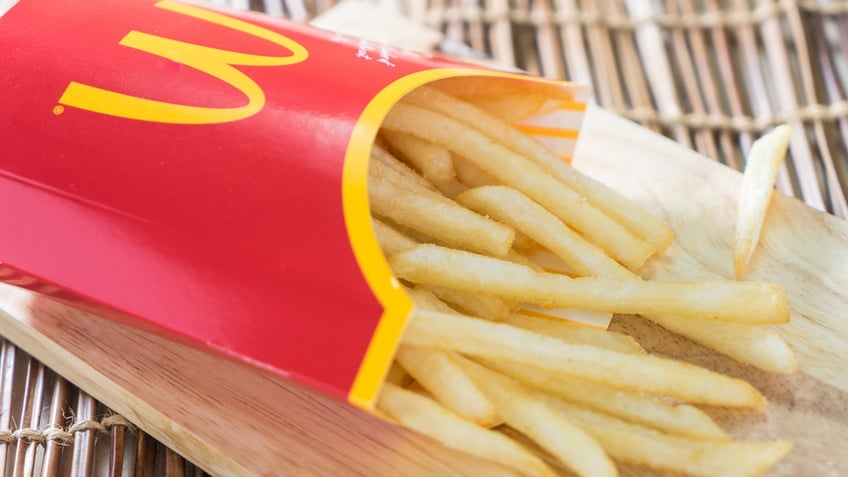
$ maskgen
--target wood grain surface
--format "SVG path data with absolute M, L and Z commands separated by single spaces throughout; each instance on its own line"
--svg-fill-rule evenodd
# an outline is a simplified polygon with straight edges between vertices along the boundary
M 277 378 L 68 307 L 12 287 L 1 286 L 0 297 L 0 333 L 169 446 L 215 475 L 510 475 L 503 468 L 453 452 L 428 439 L 379 420 L 331 398 Z M 786 287 L 793 309 L 792 323 L 780 329 L 799 355 L 802 371 L 792 376 L 770 375 L 736 363 L 635 317 L 616 316 L 612 328 L 634 334 L 649 350 L 682 358 L 750 381 L 771 401 L 766 411 L 758 412 L 708 409 L 733 436 L 755 439 L 780 438 L 795 441 L 795 450 L 769 474 L 777 476 L 832 476 L 848 474 L 848 316 L 848 223 L 809 209 L 796 200 L 775 195 L 760 248 L 755 254 L 746 278 L 776 282 Z M 643 271 L 647 276 L 667 278 L 732 277 L 731 239 L 740 174 L 705 159 L 657 135 L 599 109 L 589 109 L 575 165 L 639 201 L 666 220 L 676 232 L 676 242 L 665 256 L 650 262 Z M 623 474 L 642 475 L 646 470 L 623 466 Z

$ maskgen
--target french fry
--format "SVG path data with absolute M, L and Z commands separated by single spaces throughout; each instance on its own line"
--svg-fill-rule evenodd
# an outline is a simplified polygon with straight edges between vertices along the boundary
M 533 316 L 521 311 L 510 314 L 500 321 L 506 324 L 519 328 L 559 339 L 569 344 L 586 344 L 624 353 L 645 354 L 645 350 L 640 346 L 636 340 L 629 336 L 621 333 L 591 328 L 586 326 L 573 324 L 556 319 Z
M 419 191 L 423 193 L 435 193 L 435 191 L 429 189 L 425 186 L 420 184 L 413 179 L 391 167 L 379 161 L 374 161 L 369 168 L 369 177 L 381 179 L 408 190 Z
M 613 317 L 614 313 L 568 308 L 553 308 L 545 307 L 528 303 L 524 303 L 519 306 L 518 312 L 540 318 L 559 321 L 568 324 L 575 324 L 600 331 L 605 331 Z
M 475 316 L 492 320 L 501 320 L 511 313 L 517 305 L 513 302 L 509 302 L 499 297 L 487 294 L 476 292 L 471 292 L 444 287 L 434 286 L 427 286 L 426 288 L 443 301 L 453 304 L 457 308 L 464 312 Z
M 511 377 L 529 386 L 552 394 L 573 403 L 635 423 L 671 434 L 700 439 L 727 440 L 727 435 L 706 413 L 692 406 L 684 404 L 673 404 L 666 400 L 654 396 L 626 391 L 604 384 L 581 378 L 560 375 L 553 379 L 547 374 L 538 369 L 489 359 L 480 359 L 480 363 L 494 370 Z
M 788 373 L 796 371 L 798 366 L 792 351 L 773 330 L 744 324 L 729 323 L 719 324 L 710 321 L 696 320 L 671 316 L 645 315 L 649 319 L 666 328 L 711 348 L 724 353 L 742 362 L 749 363 L 771 372 Z M 530 229 L 537 241 L 551 249 L 557 247 L 551 243 L 569 235 L 560 232 L 546 235 L 544 239 L 538 236 L 549 229 L 553 229 L 559 220 L 549 214 L 537 213 L 538 221 L 531 221 L 532 211 L 513 206 L 505 198 L 499 201 L 500 197 L 489 197 L 493 188 L 471 189 L 458 198 L 460 202 L 481 213 L 490 215 L 502 222 L 515 227 L 519 230 Z M 603 277 L 636 276 L 605 256 L 600 256 L 598 260 L 593 264 L 589 274 Z M 581 243 L 585 247 L 593 247 L 577 237 L 574 243 Z M 519 222 L 524 222 L 525 227 L 521 227 Z M 510 210 L 510 216 L 503 210 Z M 576 252 L 586 256 L 586 252 Z M 574 267 L 573 263 L 567 265 Z
M 456 201 L 472 210 L 511 226 L 520 231 L 555 254 L 576 273 L 587 276 L 600 276 L 622 278 L 633 278 L 633 273 L 608 257 L 601 249 L 587 242 L 578 234 L 569 228 L 550 212 L 517 190 L 503 186 L 488 186 L 470 189 L 456 197 Z
M 419 243 L 382 221 L 376 218 L 372 218 L 372 225 L 378 242 L 384 254 L 388 257 L 415 247 Z
M 490 185 L 496 185 L 500 182 L 470 160 L 454 155 L 454 167 L 457 178 L 463 183 L 471 187 L 478 187 Z
M 406 289 L 416 303 L 427 308 L 438 311 L 455 312 L 445 301 L 453 303 L 457 307 L 482 318 L 497 319 L 502 318 L 510 313 L 510 305 L 498 298 L 482 294 L 477 294 L 442 288 L 436 287 L 416 287 L 412 289 Z M 447 297 L 443 302 L 442 297 Z
M 578 376 L 629 390 L 649 392 L 690 402 L 733 407 L 758 407 L 766 404 L 762 395 L 747 382 L 722 375 L 688 363 L 654 356 L 622 353 L 592 346 L 567 344 L 557 339 L 507 325 L 466 316 L 419 309 L 415 309 L 402 341 L 410 345 L 435 347 L 484 358 L 504 360 L 546 370 L 553 373 Z
M 472 253 L 428 244 L 424 244 L 393 256 L 388 262 L 397 276 L 415 283 L 448 287 L 462 290 L 489 293 L 506 298 L 547 306 L 630 314 L 665 314 L 694 319 L 704 318 L 755 323 L 783 323 L 789 320 L 789 306 L 785 292 L 777 286 L 763 283 L 723 281 L 677 282 L 645 281 L 637 279 L 571 278 L 559 274 L 539 273 L 521 265 Z
M 798 365 L 791 348 L 771 329 L 738 323 L 717 323 L 705 320 L 694 320 L 671 316 L 645 315 L 649 319 L 663 327 L 730 356 L 739 361 L 751 364 L 768 371 L 782 373 L 791 373 L 797 371 Z M 594 247 L 581 239 L 556 228 L 557 219 L 536 204 L 515 204 L 518 200 L 510 201 L 510 197 L 493 186 L 470 190 L 457 197 L 458 202 L 482 214 L 490 215 L 499 221 L 531 235 L 537 241 L 551 250 L 566 249 L 566 252 L 556 254 L 561 257 L 570 252 L 582 257 L 590 256 L 585 249 Z M 602 277 L 637 277 L 605 255 L 601 255 L 582 273 Z M 514 195 L 529 200 L 516 191 L 510 191 Z M 576 269 L 575 263 L 568 262 L 568 266 Z
M 420 139 L 408 134 L 391 131 L 383 131 L 382 136 L 392 149 L 397 152 L 404 158 L 426 179 L 435 185 L 444 184 L 451 181 L 455 176 L 451 154 L 446 148 Z
M 406 427 L 436 439 L 448 447 L 459 450 L 473 456 L 499 463 L 518 472 L 547 477 L 555 477 L 554 473 L 543 461 L 509 438 L 496 432 L 483 428 L 465 420 L 428 398 L 390 384 L 384 384 L 378 399 L 377 408 L 395 419 Z
M 744 363 L 752 365 L 769 372 L 788 374 L 798 370 L 798 363 L 792 350 L 773 328 L 766 326 L 727 322 L 716 323 L 710 320 L 697 320 L 683 319 L 673 316 L 645 315 L 646 319 L 652 321 L 669 330 Z
M 525 266 L 532 269 L 537 272 L 543 272 L 544 270 L 540 265 L 534 262 L 513 248 L 508 253 L 504 258 L 509 261 L 517 264 Z
M 535 442 L 558 458 L 567 466 L 579 475 L 586 476 L 617 476 L 618 472 L 615 466 L 597 442 L 584 430 L 563 417 L 543 402 L 534 398 L 531 391 L 512 379 L 487 369 L 466 359 L 459 359 L 462 365 L 484 392 L 496 405 L 499 413 L 507 424 L 532 438 Z
M 633 273 L 621 266 L 565 227 L 557 218 L 518 192 L 499 186 L 470 189 L 457 197 L 457 201 L 482 214 L 488 215 L 527 234 L 532 238 L 552 251 L 567 249 L 557 254 L 568 266 L 584 275 L 604 277 L 637 277 Z M 788 345 L 772 330 L 740 323 L 717 323 L 706 320 L 694 320 L 676 315 L 662 316 L 649 314 L 644 317 L 670 330 L 741 361 L 771 372 L 792 373 L 798 369 L 797 361 Z M 579 264 L 572 260 L 572 255 L 588 262 L 587 257 L 594 257 L 590 264 L 580 269 Z
M 474 128 L 491 139 L 502 143 L 511 150 L 526 156 L 561 182 L 569 187 L 638 236 L 648 241 L 657 253 L 666 249 L 673 239 L 673 233 L 668 226 L 639 206 L 612 189 L 593 179 L 578 172 L 536 141 L 506 122 L 487 114 L 473 105 L 446 94 L 435 87 L 418 89 L 406 97 L 405 101 L 433 110 Z
M 402 345 L 399 349 L 396 356 L 397 362 L 441 404 L 459 415 L 483 427 L 489 427 L 498 422 L 496 408 L 468 376 L 461 366 L 452 359 L 451 352 L 436 349 Z
M 455 313 L 456 311 L 440 299 L 428 289 L 417 286 L 413 288 L 404 288 L 416 305 L 431 310 L 450 313 Z
M 371 218 L 376 218 L 383 221 L 385 224 L 390 226 L 402 234 L 419 244 L 424 243 L 436 243 L 435 239 L 421 232 L 393 221 L 389 218 L 375 215 Z M 373 213 L 373 206 L 372 211 Z
M 556 255 L 544 248 L 537 248 L 539 249 L 529 251 L 527 254 L 529 258 L 540 265 L 545 272 L 562 274 L 573 278 L 579 276 L 575 272 Z M 634 273 L 633 278 L 637 277 Z
M 422 288 L 418 287 L 414 290 L 406 289 L 412 296 L 413 300 L 417 300 L 433 309 L 445 311 L 445 306 L 448 311 L 453 311 L 442 299 L 455 305 L 460 309 L 472 315 L 494 320 L 499 320 L 504 318 L 515 308 L 516 304 L 488 294 L 470 292 L 442 287 L 430 287 Z M 373 219 L 374 229 L 379 243 L 387 256 L 391 256 L 414 247 L 419 244 L 378 219 Z
M 674 436 L 570 404 L 548 397 L 541 397 L 545 402 L 558 410 L 565 416 L 578 423 L 594 437 L 613 458 L 624 462 L 648 466 L 657 469 L 677 471 L 696 476 L 746 477 L 759 475 L 786 455 L 792 448 L 791 444 L 783 441 L 763 442 L 748 442 L 694 439 L 678 436 Z
M 372 225 L 378 242 L 384 254 L 388 257 L 414 247 L 420 243 L 377 218 L 372 218 Z M 520 264 L 531 268 L 537 271 L 543 271 L 542 267 L 521 254 L 514 250 L 509 250 L 505 258 L 511 262 Z
M 737 277 L 742 277 L 758 243 L 767 210 L 772 196 L 777 175 L 786 155 L 792 129 L 789 125 L 781 125 L 755 141 L 747 158 L 739 200 L 734 243 L 734 267 Z
M 398 159 L 386 150 L 376 145 L 372 149 L 372 160 L 369 165 L 369 174 L 381 176 L 387 175 L 386 171 L 381 174 L 375 174 L 383 169 L 389 169 L 395 173 L 387 177 L 394 178 L 401 175 L 402 180 L 396 180 L 397 183 L 413 183 L 425 189 L 436 192 L 435 186 Z
M 500 181 L 517 189 L 547 208 L 555 215 L 609 253 L 612 257 L 631 269 L 639 268 L 653 252 L 651 247 L 584 199 L 581 195 L 564 186 L 533 162 L 498 144 L 463 123 L 421 107 L 401 102 L 393 107 L 384 122 L 384 128 L 405 132 L 442 145 L 468 159 Z
M 498 256 L 505 256 L 510 249 L 514 235 L 513 229 L 473 212 L 442 196 L 402 188 L 384 179 L 373 177 L 369 181 L 368 192 L 372 210 L 376 215 L 386 217 L 397 223 L 418 231 L 448 244 Z

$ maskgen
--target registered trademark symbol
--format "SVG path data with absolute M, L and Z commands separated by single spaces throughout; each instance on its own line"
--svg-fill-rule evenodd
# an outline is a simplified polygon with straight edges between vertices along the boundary
M 60 105 L 58 105 L 53 108 L 53 113 L 56 115 L 61 115 L 64 111 L 64 107 Z

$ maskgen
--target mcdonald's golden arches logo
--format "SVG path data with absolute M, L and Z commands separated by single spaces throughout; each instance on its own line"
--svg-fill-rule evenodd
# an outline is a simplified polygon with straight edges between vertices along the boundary
M 152 122 L 179 124 L 212 124 L 236 121 L 247 118 L 261 111 L 265 104 L 265 93 L 255 81 L 233 66 L 282 66 L 295 64 L 307 60 L 308 52 L 302 45 L 282 35 L 250 23 L 197 7 L 165 0 L 155 3 L 156 7 L 233 29 L 263 39 L 286 49 L 291 53 L 286 56 L 264 56 L 218 49 L 184 42 L 136 31 L 130 31 L 118 44 L 168 59 L 206 73 L 235 88 L 247 97 L 249 103 L 236 107 L 211 107 L 193 106 L 141 98 L 72 81 L 59 99 L 59 104 L 107 115 Z

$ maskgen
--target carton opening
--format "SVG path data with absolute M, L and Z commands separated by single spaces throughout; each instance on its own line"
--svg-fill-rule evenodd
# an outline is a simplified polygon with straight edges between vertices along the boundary
M 585 92 L 570 85 L 513 78 L 464 76 L 436 80 L 413 88 L 391 107 L 373 140 L 367 168 L 367 185 L 372 232 L 379 252 L 378 260 L 359 261 L 365 272 L 374 267 L 385 270 L 382 284 L 371 282 L 378 297 L 386 290 L 385 319 L 395 319 L 395 339 L 386 348 L 381 372 L 396 382 L 402 365 L 389 365 L 413 306 L 497 321 L 544 320 L 555 326 L 585 325 L 605 329 L 613 315 L 608 312 L 577 310 L 540 303 L 527 303 L 491 292 L 484 287 L 454 282 L 446 276 L 399 276 L 392 265 L 393 258 L 417 247 L 434 247 L 506 262 L 533 271 L 577 275 L 563 260 L 517 228 L 507 224 L 485 209 L 502 194 L 520 194 L 524 200 L 533 201 L 522 194 L 510 180 L 510 162 L 521 164 L 534 153 L 543 160 L 569 164 L 574 152 L 585 105 Z M 505 155 L 506 165 L 491 160 L 490 148 Z M 457 277 L 464 271 L 462 264 L 444 264 Z

